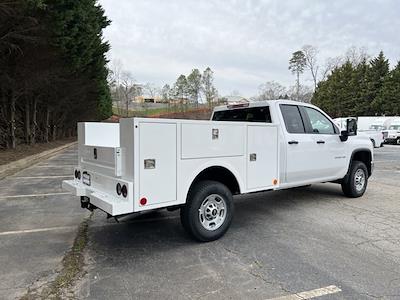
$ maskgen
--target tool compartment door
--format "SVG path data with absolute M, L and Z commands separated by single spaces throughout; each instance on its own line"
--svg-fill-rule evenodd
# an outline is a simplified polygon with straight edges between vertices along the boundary
M 278 186 L 278 165 L 279 161 L 278 150 L 278 134 L 276 126 L 248 125 L 247 128 L 247 175 L 247 190 L 260 190 L 272 188 Z
M 139 199 L 143 197 L 147 199 L 146 207 L 166 202 L 176 201 L 177 197 L 176 180 L 177 156 L 176 139 L 177 141 L 177 125 L 173 123 L 141 122 L 139 128 Z M 138 202 L 138 199 L 133 200 Z

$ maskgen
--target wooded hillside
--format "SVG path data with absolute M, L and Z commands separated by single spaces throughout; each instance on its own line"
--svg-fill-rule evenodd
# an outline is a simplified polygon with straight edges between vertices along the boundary
M 105 54 L 110 47 L 102 38 L 102 31 L 109 23 L 102 8 L 93 0 L 23 0 L 7 1 L 1 0 L 0 6 L 0 148 L 14 148 L 21 143 L 32 144 L 56 139 L 75 134 L 77 121 L 108 118 L 112 112 L 111 100 L 107 83 L 107 71 Z

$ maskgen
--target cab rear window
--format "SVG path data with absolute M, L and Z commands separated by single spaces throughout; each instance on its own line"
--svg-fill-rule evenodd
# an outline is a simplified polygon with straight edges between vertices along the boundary
M 228 121 L 251 122 L 257 122 L 272 123 L 270 112 L 268 105 L 263 107 L 256 107 L 236 109 L 227 110 L 214 112 L 212 121 Z

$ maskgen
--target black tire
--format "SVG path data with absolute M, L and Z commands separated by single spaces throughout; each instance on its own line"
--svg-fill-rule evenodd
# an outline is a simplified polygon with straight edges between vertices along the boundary
M 206 180 L 208 181 L 201 181 L 191 188 L 188 195 L 187 202 L 181 209 L 180 213 L 182 225 L 187 232 L 195 239 L 202 242 L 207 242 L 219 239 L 221 237 L 226 233 L 229 228 L 232 221 L 234 210 L 232 195 L 229 189 L 220 182 Z M 202 203 L 211 205 L 213 201 L 223 205 L 224 209 L 218 210 L 216 213 L 213 209 L 209 217 L 218 219 L 219 216 L 224 219 L 215 223 L 217 228 L 208 230 L 200 220 L 202 216 L 204 221 L 205 214 L 200 215 L 201 208 L 210 208 Z
M 359 161 L 353 161 L 350 167 L 348 174 L 344 177 L 341 185 L 343 193 L 348 197 L 354 198 L 361 197 L 364 193 L 367 187 L 368 179 L 368 171 L 366 166 L 363 162 Z M 361 175 L 361 172 L 365 182 L 361 185 L 359 179 L 356 179 L 356 175 Z

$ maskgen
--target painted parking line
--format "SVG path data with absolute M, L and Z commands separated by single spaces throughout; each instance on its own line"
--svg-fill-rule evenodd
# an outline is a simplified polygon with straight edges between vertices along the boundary
M 76 229 L 78 225 L 74 226 L 64 226 L 44 228 L 32 229 L 20 230 L 10 231 L 0 232 L 0 236 L 13 235 L 25 234 L 43 232 L 62 230 L 71 230 Z M 121 221 L 120 223 L 112 223 L 100 224 L 92 225 L 89 227 L 93 228 L 96 228 L 112 226 L 116 226 L 126 224 L 138 223 L 151 222 L 155 222 L 165 220 L 175 219 L 180 218 L 177 216 L 173 216 L 169 217 L 164 217 L 156 218 L 142 219 L 134 220 L 126 222 Z
M 31 233 L 46 232 L 50 231 L 67 230 L 72 230 L 77 228 L 77 226 L 64 226 L 60 227 L 52 227 L 46 228 L 30 229 L 24 230 L 10 231 L 0 232 L 0 236 L 14 235 Z
M 71 195 L 71 193 L 67 192 L 59 192 L 55 193 L 51 193 L 35 194 L 15 195 L 9 195 L 11 196 L 4 195 L 0 195 L 0 200 L 5 200 L 9 199 L 22 198 L 39 197 L 49 196 L 60 195 Z
M 31 167 L 74 167 L 77 165 L 71 164 L 58 164 L 56 165 L 52 164 L 49 164 L 45 165 L 35 165 Z
M 59 175 L 41 176 L 11 176 L 11 178 L 20 179 L 43 179 L 60 178 L 72 178 L 74 177 L 70 174 L 66 175 Z
M 332 294 L 338 293 L 342 291 L 340 288 L 334 285 L 308 291 L 301 292 L 294 294 L 289 295 L 275 298 L 271 298 L 268 300 L 299 300 L 310 299 Z

